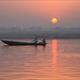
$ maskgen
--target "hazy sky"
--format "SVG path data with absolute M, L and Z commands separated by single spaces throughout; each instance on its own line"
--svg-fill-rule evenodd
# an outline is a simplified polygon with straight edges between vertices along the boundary
M 52 28 L 54 32 L 54 28 L 59 27 L 57 28 L 61 29 L 59 28 L 64 29 L 64 33 L 65 31 L 64 27 L 65 28 L 68 28 L 69 30 L 69 28 L 73 31 L 72 29 L 75 28 L 79 30 L 80 28 L 80 1 L 78 0 L 0 0 L 0 28 L 1 28 L 0 30 L 1 34 L 4 34 L 5 30 L 6 32 L 5 28 L 12 28 L 12 31 L 14 27 L 17 32 L 18 29 L 22 30 L 20 29 L 24 30 L 22 32 L 27 31 L 25 32 L 29 32 L 30 28 L 32 32 L 32 30 L 37 28 L 38 32 L 41 28 L 48 31 L 49 33 L 50 29 L 52 32 Z M 54 17 L 55 17 L 59 19 L 59 23 L 57 24 L 56 25 L 51 23 L 51 19 Z M 14 31 L 13 31 L 8 32 L 7 30 L 7 33 L 12 33 L 10 32 L 14 33 Z M 75 32 L 78 30 L 74 31 Z M 25 30 L 26 28 L 27 30 Z M 47 30 L 49 29 L 49 31 Z M 3 29 L 3 33 L 2 31 Z

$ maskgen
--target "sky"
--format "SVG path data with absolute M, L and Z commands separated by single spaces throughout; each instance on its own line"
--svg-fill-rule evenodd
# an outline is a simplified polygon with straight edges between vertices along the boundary
M 48 36 L 53 36 L 53 37 L 57 36 L 58 37 L 63 36 L 67 37 L 65 36 L 76 35 L 74 36 L 78 35 L 79 37 L 80 33 L 80 8 L 79 10 L 80 6 L 80 1 L 78 0 L 0 0 L 0 37 L 5 37 L 3 38 L 12 37 L 22 37 L 33 36 L 35 35 L 40 36 L 44 35 L 50 37 Z M 55 17 L 57 18 L 59 22 L 57 24 L 53 24 L 51 21 L 52 17 L 53 18 Z

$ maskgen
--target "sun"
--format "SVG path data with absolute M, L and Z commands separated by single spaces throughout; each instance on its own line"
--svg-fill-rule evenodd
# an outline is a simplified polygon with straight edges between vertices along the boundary
M 58 19 L 59 18 L 52 18 L 51 21 L 53 24 L 57 24 L 59 22 Z

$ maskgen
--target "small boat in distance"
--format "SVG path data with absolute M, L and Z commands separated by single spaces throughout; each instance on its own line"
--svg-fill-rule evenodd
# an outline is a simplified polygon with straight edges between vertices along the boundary
M 30 45 L 39 46 L 37 45 L 45 46 L 46 44 L 45 38 L 44 40 L 43 38 L 42 42 L 38 42 L 36 39 L 34 42 L 25 42 L 17 41 L 5 40 L 1 40 L 2 42 L 8 45 L 16 46 L 25 45 L 25 46 Z

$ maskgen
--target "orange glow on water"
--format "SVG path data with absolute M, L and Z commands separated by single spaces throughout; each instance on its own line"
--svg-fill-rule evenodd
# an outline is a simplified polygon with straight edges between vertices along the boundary
M 57 64 L 58 52 L 58 44 L 57 40 L 52 40 L 52 62 L 55 66 Z

